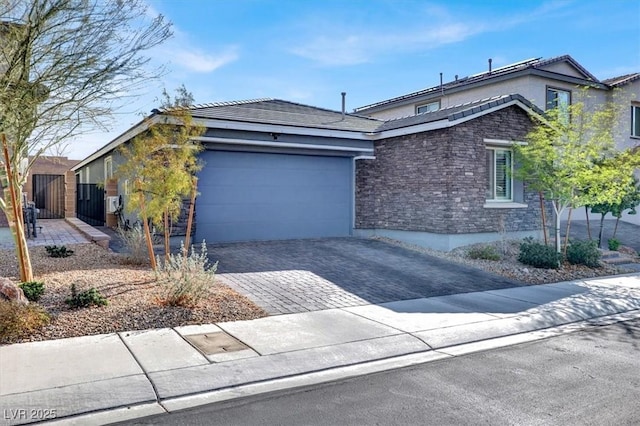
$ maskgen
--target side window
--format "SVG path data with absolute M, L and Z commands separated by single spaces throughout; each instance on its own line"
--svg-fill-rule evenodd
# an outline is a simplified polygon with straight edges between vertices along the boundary
M 560 112 L 560 116 L 566 124 L 568 123 L 570 118 L 569 113 L 569 108 L 568 108 L 571 104 L 571 92 L 566 90 L 559 89 L 550 87 L 547 87 L 546 94 L 546 110 L 558 108 Z
M 112 156 L 111 158 L 110 156 L 105 158 L 104 163 L 104 175 L 105 181 L 113 177 L 113 167 Z
M 440 100 L 432 102 L 426 104 L 417 106 L 416 109 L 416 113 L 418 114 L 437 111 L 440 109 Z
M 90 180 L 90 168 L 88 167 L 86 167 L 85 172 L 85 180 L 86 196 L 86 200 L 89 200 L 90 198 L 90 184 L 89 186 Z
M 487 201 L 513 201 L 513 182 L 512 178 L 513 158 L 511 149 L 487 147 L 486 151 L 487 175 L 487 182 L 486 197 Z
M 82 174 L 83 173 L 79 172 L 75 174 L 76 178 L 76 184 L 77 196 L 79 200 L 83 200 L 84 191 L 82 185 Z
M 631 108 L 631 136 L 638 137 L 640 137 L 640 105 L 632 105 Z

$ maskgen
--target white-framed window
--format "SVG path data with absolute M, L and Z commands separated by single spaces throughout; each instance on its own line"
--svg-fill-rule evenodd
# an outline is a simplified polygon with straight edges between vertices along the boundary
M 631 136 L 636 137 L 640 137 L 640 105 L 631 105 Z
M 113 163 L 112 158 L 111 156 L 104 158 L 104 174 L 105 182 L 113 177 Z
M 418 114 L 432 112 L 438 111 L 440 108 L 440 100 L 430 102 L 426 104 L 417 106 L 416 109 L 416 113 Z
M 88 167 L 86 167 L 85 172 L 85 183 L 87 184 L 86 187 L 86 199 L 89 200 L 90 198 L 90 186 L 88 185 L 90 182 L 90 168 Z
M 130 195 L 130 188 L 129 179 L 125 179 L 123 183 L 123 187 L 124 195 Z
M 513 201 L 513 153 L 510 148 L 496 147 L 486 147 L 487 184 L 486 197 L 487 201 L 498 201 L 509 202 Z
M 77 172 L 75 175 L 76 179 L 76 186 L 78 194 L 78 198 L 79 200 L 83 200 L 83 189 L 81 185 L 82 183 L 82 174 L 81 172 Z

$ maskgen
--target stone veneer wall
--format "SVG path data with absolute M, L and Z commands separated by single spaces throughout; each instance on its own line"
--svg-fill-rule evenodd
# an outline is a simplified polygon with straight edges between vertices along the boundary
M 486 170 L 485 138 L 508 140 L 523 140 L 532 124 L 527 114 L 519 107 L 512 106 L 449 128 L 392 138 L 375 142 L 375 160 L 358 160 L 356 174 L 356 229 L 380 229 L 427 232 L 441 234 L 459 234 L 497 232 L 531 231 L 540 229 L 538 194 L 524 190 L 522 197 L 528 208 L 485 208 Z

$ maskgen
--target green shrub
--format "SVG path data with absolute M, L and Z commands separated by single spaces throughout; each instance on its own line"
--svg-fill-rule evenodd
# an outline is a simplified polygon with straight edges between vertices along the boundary
M 12 343 L 21 337 L 25 337 L 40 329 L 49 323 L 50 318 L 46 311 L 40 306 L 34 304 L 24 305 L 3 300 L 0 300 L 0 344 Z
M 566 253 L 567 261 L 572 264 L 579 264 L 591 267 L 596 267 L 600 266 L 599 262 L 601 254 L 597 247 L 597 242 L 589 240 L 579 240 L 577 241 L 572 241 L 567 248 Z
M 45 246 L 45 248 L 50 257 L 59 258 L 63 258 L 71 256 L 74 252 L 73 250 L 68 249 L 64 246 L 60 246 L 55 245 L 51 246 Z
M 495 261 L 500 260 L 501 257 L 494 246 L 486 245 L 482 245 L 484 246 L 479 246 L 473 247 L 469 250 L 467 254 L 469 258 L 474 259 L 478 259 Z
M 96 289 L 92 288 L 78 293 L 75 283 L 71 285 L 71 296 L 64 301 L 72 308 L 79 308 L 88 307 L 93 305 L 98 306 L 106 306 L 108 303 L 107 299 Z
M 207 255 L 206 242 L 202 242 L 200 253 L 197 253 L 192 245 L 190 255 L 184 256 L 184 246 L 182 242 L 179 253 L 170 255 L 168 261 L 162 261 L 158 256 L 156 275 L 157 280 L 161 288 L 160 304 L 176 306 L 195 306 L 201 299 L 207 295 L 214 281 L 214 277 L 218 263 L 210 265 Z
M 609 250 L 613 251 L 617 251 L 618 250 L 620 246 L 620 242 L 619 240 L 615 238 L 612 238 L 608 240 L 608 246 Z
M 36 302 L 39 300 L 44 291 L 44 283 L 37 281 L 32 281 L 28 282 L 25 282 L 18 285 L 23 291 L 25 296 L 29 301 Z
M 560 267 L 561 255 L 556 252 L 554 248 L 533 240 L 533 238 L 529 237 L 524 239 L 520 246 L 520 251 L 518 260 L 522 263 L 539 268 L 552 269 L 556 269 Z

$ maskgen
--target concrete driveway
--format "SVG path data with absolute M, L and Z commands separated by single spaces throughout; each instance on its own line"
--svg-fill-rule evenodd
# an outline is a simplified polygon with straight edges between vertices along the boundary
M 437 296 L 520 286 L 524 284 L 468 267 L 450 262 L 380 241 L 355 238 L 330 238 L 326 239 L 296 240 L 208 245 L 210 260 L 219 261 L 218 278 L 237 291 L 247 296 L 271 314 L 294 313 Z

